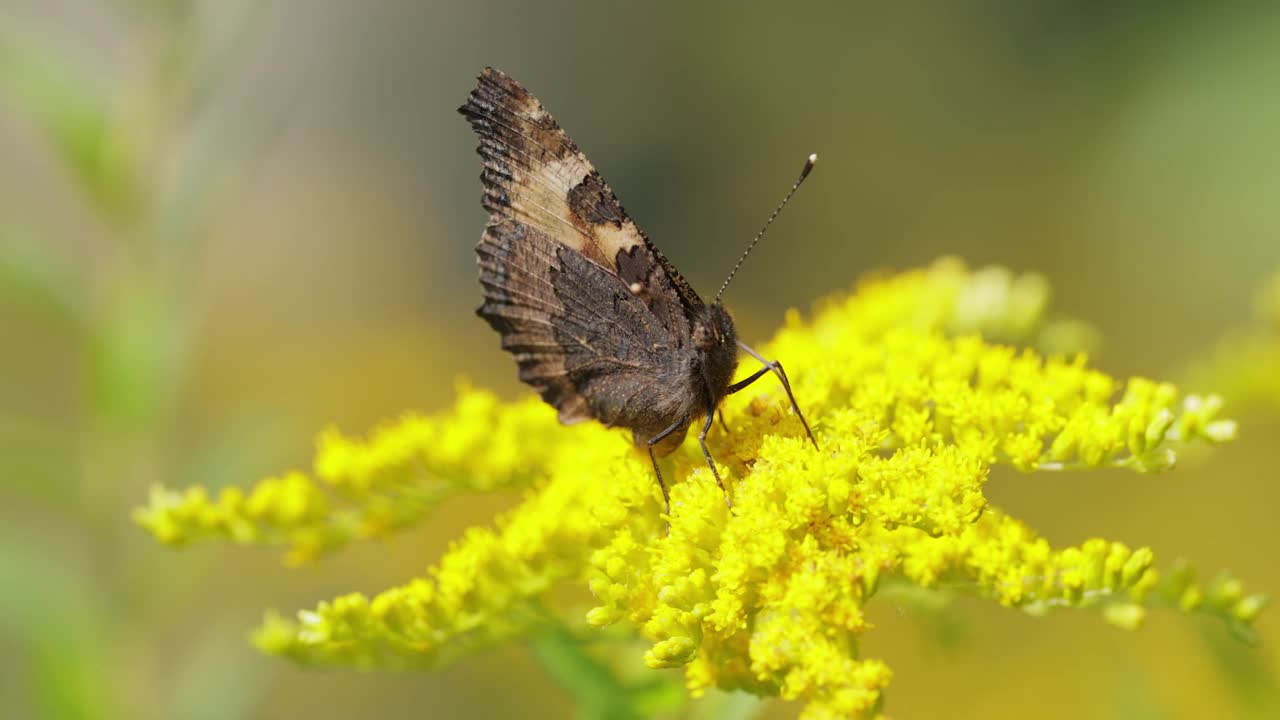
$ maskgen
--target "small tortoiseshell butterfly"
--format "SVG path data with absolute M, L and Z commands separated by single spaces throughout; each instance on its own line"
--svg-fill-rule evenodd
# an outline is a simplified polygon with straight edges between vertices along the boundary
M 502 347 L 516 357 L 520 377 L 558 410 L 559 421 L 568 424 L 590 419 L 631 430 L 637 446 L 647 448 L 670 514 L 670 498 L 656 459 L 682 444 L 692 421 L 703 419 L 698 441 L 718 484 L 725 490 L 705 441 L 720 402 L 771 371 L 779 378 L 810 440 L 818 446 L 792 395 L 789 382 L 780 362 L 767 360 L 737 339 L 732 319 L 719 298 L 742 263 L 741 259 L 708 306 L 624 211 L 609 186 L 536 98 L 504 73 L 487 67 L 460 111 L 467 118 L 480 141 L 478 152 L 483 160 L 483 205 L 491 215 L 476 251 L 485 300 L 476 312 L 502 335 Z M 741 381 L 733 382 L 739 348 L 764 366 Z M 799 179 L 765 225 L 766 229 L 812 168 L 817 156 L 810 156 Z M 746 252 L 765 234 L 763 228 Z

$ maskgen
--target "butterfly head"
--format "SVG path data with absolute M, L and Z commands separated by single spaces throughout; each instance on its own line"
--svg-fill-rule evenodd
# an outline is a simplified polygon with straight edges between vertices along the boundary
M 692 330 L 693 343 L 698 355 L 697 366 L 709 399 L 714 404 L 722 397 L 731 383 L 737 366 L 737 338 L 732 318 L 721 303 L 717 302 L 703 307 L 694 320 Z
M 694 345 L 699 351 L 708 352 L 720 347 L 733 346 L 736 340 L 736 334 L 732 318 L 721 302 L 716 302 L 708 306 L 704 306 L 699 316 L 695 319 L 692 330 L 692 334 Z

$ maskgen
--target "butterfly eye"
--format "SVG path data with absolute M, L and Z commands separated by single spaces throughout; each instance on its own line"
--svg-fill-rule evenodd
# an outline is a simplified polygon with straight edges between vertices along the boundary
M 715 344 L 718 340 L 715 329 L 704 322 L 697 322 L 694 326 L 692 332 L 692 336 L 695 346 L 701 348 L 708 348 Z

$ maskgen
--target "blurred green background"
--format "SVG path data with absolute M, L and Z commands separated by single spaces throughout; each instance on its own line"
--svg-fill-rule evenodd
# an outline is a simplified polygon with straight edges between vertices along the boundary
M 159 547 L 129 520 L 151 483 L 237 485 L 310 461 L 314 432 L 331 421 L 354 433 L 406 409 L 436 410 L 450 401 L 459 374 L 513 396 L 521 390 L 494 334 L 471 314 L 479 299 L 472 250 L 483 226 L 475 142 L 456 109 L 485 64 L 506 70 L 538 95 L 607 177 L 633 216 L 700 290 L 713 290 L 811 151 L 823 158 L 814 176 L 727 295 L 747 342 L 766 340 L 787 307 L 803 307 L 873 269 L 914 267 L 945 254 L 1044 273 L 1054 286 L 1056 311 L 1096 323 L 1106 342 L 1095 362 L 1108 372 L 1177 379 L 1229 329 L 1247 324 L 1252 290 L 1280 266 L 1280 11 L 1201 2 L 784 3 L 347 2 L 0 0 L 0 716 L 8 718 L 567 717 L 573 705 L 522 648 L 508 648 L 429 676 L 306 671 L 254 654 L 245 637 L 267 606 L 290 611 L 350 590 L 374 592 L 423 572 L 460 530 L 515 502 L 511 496 L 453 502 L 424 528 L 389 542 L 354 548 L 314 568 L 284 571 L 274 553 L 208 546 L 177 553 Z M 882 601 L 865 649 L 896 669 L 888 705 L 895 718 L 1198 718 L 1279 716 L 1275 612 L 1260 620 L 1261 648 L 1245 648 L 1216 623 L 1158 611 L 1136 635 L 1107 626 L 1097 614 L 1066 612 L 1039 619 L 976 602 L 961 602 L 946 624 Z M 1277 412 L 1242 415 L 1241 440 L 1162 475 L 997 473 L 987 487 L 993 499 L 1062 545 L 1100 535 L 1236 573 L 1258 592 L 1277 590 Z M 796 708 L 772 703 L 768 717 L 789 717 Z

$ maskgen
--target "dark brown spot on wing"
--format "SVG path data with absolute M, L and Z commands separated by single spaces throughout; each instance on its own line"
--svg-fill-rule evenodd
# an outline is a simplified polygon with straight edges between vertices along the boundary
M 591 172 L 569 192 L 568 199 L 569 208 L 578 217 L 592 225 L 608 224 L 620 229 L 628 219 L 613 193 L 597 173 Z

